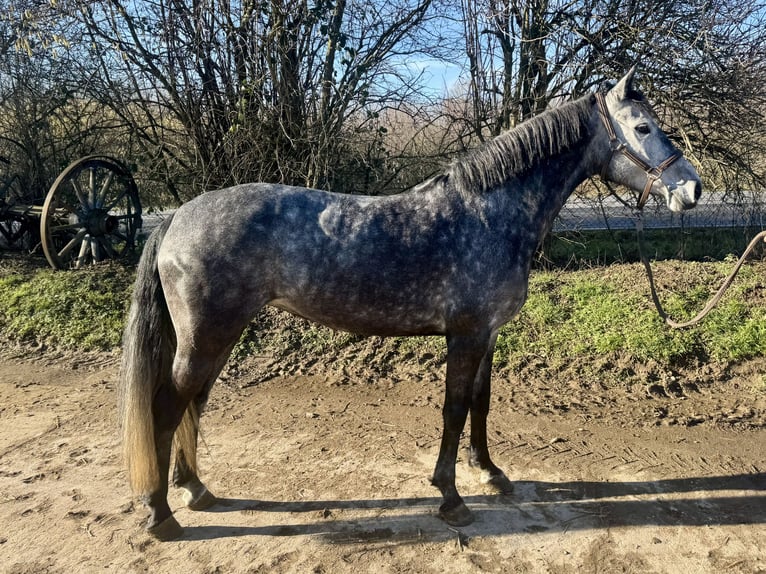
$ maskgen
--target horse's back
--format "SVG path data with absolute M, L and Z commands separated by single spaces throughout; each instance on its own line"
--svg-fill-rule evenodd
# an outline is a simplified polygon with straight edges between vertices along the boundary
M 332 327 L 367 334 L 407 334 L 444 332 L 456 262 L 452 239 L 461 222 L 446 199 L 426 192 L 380 198 L 344 195 L 279 185 L 251 184 L 205 194 L 178 209 L 160 251 L 160 273 L 169 290 L 176 292 L 177 306 L 196 307 L 193 312 L 217 317 L 217 323 L 235 312 L 250 316 L 268 303 Z

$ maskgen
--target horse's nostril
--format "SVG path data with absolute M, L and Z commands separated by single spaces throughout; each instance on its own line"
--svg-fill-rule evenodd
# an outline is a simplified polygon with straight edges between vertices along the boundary
M 702 194 L 702 185 L 699 181 L 695 183 L 694 193 L 694 197 L 695 201 L 698 201 Z

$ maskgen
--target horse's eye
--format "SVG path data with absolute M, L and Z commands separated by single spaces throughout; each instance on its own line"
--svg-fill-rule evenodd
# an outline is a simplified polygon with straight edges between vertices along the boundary
M 644 123 L 637 125 L 635 129 L 638 133 L 643 135 L 647 135 L 651 133 L 651 130 L 649 125 L 645 123 Z

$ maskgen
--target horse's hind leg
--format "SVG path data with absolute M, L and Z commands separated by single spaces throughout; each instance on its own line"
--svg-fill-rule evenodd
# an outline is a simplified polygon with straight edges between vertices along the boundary
M 483 483 L 491 485 L 499 494 L 512 494 L 513 486 L 502 470 L 493 463 L 490 456 L 487 442 L 487 420 L 490 406 L 491 386 L 491 372 L 494 349 L 497 336 L 494 335 L 488 349 L 482 360 L 474 382 L 473 393 L 470 412 L 471 416 L 471 431 L 469 464 L 480 469 L 482 473 L 481 479 Z
M 161 540 L 173 539 L 181 535 L 182 529 L 173 516 L 167 500 L 171 449 L 174 436 L 181 425 L 181 433 L 176 437 L 179 442 L 178 455 L 183 461 L 177 466 L 178 478 L 174 478 L 174 484 L 179 484 L 190 493 L 192 503 L 198 507 L 212 502 L 203 494 L 208 491 L 196 476 L 196 447 L 197 433 L 194 429 L 196 420 L 188 430 L 183 417 L 195 415 L 185 415 L 191 404 L 195 405 L 191 412 L 199 414 L 194 401 L 205 401 L 197 397 L 206 397 L 212 384 L 223 366 L 233 343 L 217 351 L 202 352 L 179 341 L 172 367 L 172 384 L 161 386 L 154 401 L 153 409 L 158 466 L 160 473 L 159 487 L 143 499 L 151 513 L 147 528 L 150 533 Z
M 187 507 L 192 510 L 205 510 L 216 503 L 216 498 L 199 479 L 197 465 L 197 448 L 199 428 L 199 417 L 207 400 L 207 393 L 201 393 L 189 405 L 179 426 L 175 433 L 176 457 L 173 475 L 173 485 L 184 490 L 183 499 Z
M 173 516 L 167 499 L 168 491 L 168 483 L 167 479 L 169 472 L 171 449 L 174 432 L 180 421 L 185 409 L 185 402 L 172 385 L 163 385 L 158 391 L 154 399 L 152 407 L 154 422 L 154 433 L 157 463 L 160 479 L 157 488 L 143 497 L 143 501 L 151 512 L 147 525 L 147 531 L 160 540 L 169 540 L 179 537 L 182 533 L 182 529 Z
M 185 389 L 194 394 L 175 433 L 176 458 L 173 476 L 173 485 L 184 490 L 183 499 L 187 507 L 192 510 L 204 510 L 216 503 L 216 499 L 199 478 L 197 466 L 197 449 L 199 429 L 199 418 L 208 398 L 211 388 L 229 356 L 233 344 L 211 353 L 203 353 L 196 349 L 186 350 L 180 347 L 177 353 L 174 368 L 174 379 L 179 387 Z

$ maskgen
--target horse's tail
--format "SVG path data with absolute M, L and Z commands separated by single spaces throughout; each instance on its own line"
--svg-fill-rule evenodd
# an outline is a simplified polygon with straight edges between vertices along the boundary
M 136 494 L 143 495 L 160 490 L 160 481 L 168 478 L 160 477 L 154 431 L 154 423 L 152 407 L 154 398 L 161 387 L 171 383 L 171 369 L 176 344 L 175 333 L 170 319 L 157 265 L 159 249 L 173 216 L 163 222 L 148 239 L 138 265 L 132 300 L 123 338 L 123 350 L 120 374 L 120 416 L 123 454 L 131 487 Z

